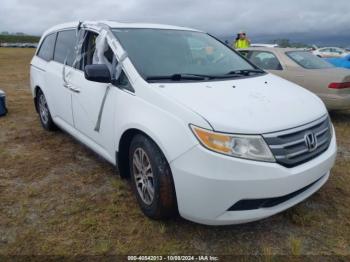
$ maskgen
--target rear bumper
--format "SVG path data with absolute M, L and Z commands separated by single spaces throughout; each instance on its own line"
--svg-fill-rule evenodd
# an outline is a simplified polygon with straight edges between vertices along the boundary
M 332 95 L 328 95 L 328 96 L 323 98 L 323 100 L 326 105 L 327 109 L 332 110 L 341 110 L 350 109 L 350 94 L 345 94 L 347 95 L 341 94 L 336 94 Z
M 324 153 L 308 162 L 293 168 L 287 168 L 275 163 L 258 162 L 230 157 L 211 152 L 198 145 L 171 163 L 171 168 L 173 173 L 180 216 L 198 223 L 212 225 L 238 224 L 261 219 L 278 213 L 300 202 L 314 193 L 326 182 L 329 176 L 329 172 L 334 163 L 336 155 L 336 140 L 333 136 L 330 146 Z M 283 202 L 271 207 L 246 210 L 228 211 L 234 204 L 241 200 L 251 199 L 274 198 L 288 195 L 305 187 L 313 184 L 302 192 Z

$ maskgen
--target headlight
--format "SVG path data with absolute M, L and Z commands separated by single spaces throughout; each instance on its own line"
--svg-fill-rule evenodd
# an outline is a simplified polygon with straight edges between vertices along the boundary
M 275 159 L 266 143 L 262 137 L 258 135 L 237 135 L 214 132 L 206 129 L 201 128 L 191 125 L 191 129 L 201 144 L 208 149 L 223 154 L 235 157 L 261 161 L 275 162 Z

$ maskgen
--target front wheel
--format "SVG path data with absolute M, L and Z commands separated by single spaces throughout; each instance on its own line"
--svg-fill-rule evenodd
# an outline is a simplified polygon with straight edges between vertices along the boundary
M 177 205 L 174 185 L 170 167 L 162 152 L 154 142 L 144 135 L 136 135 L 132 140 L 129 152 L 129 160 L 131 179 L 131 183 L 139 205 L 144 214 L 149 217 L 155 219 L 160 219 L 172 217 L 177 213 Z

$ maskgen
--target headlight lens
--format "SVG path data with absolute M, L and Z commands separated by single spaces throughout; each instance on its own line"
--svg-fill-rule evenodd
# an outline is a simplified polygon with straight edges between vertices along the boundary
M 257 135 L 236 135 L 220 133 L 215 132 L 195 126 L 191 125 L 191 129 L 201 144 L 205 147 L 213 151 L 223 154 L 236 157 L 254 160 L 262 161 L 275 162 L 275 159 L 269 148 L 264 140 L 261 136 Z

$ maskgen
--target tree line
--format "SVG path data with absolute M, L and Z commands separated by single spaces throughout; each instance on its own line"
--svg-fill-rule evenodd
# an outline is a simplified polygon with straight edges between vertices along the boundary
M 0 35 L 0 43 L 38 43 L 40 38 L 39 36 L 20 35 Z

